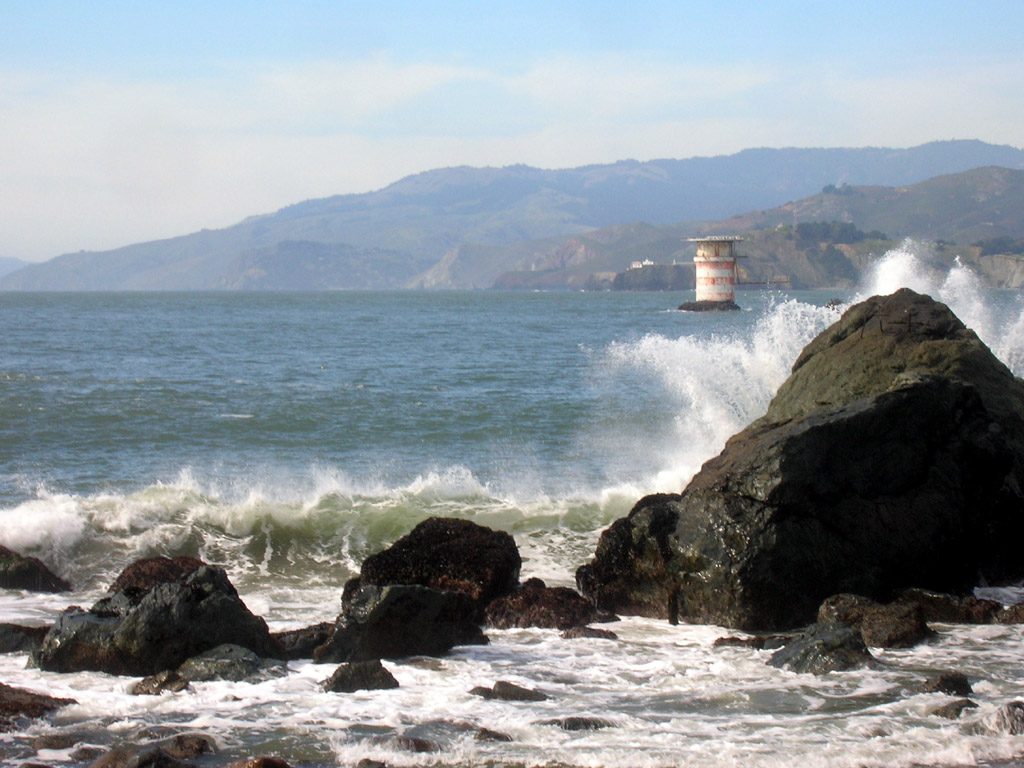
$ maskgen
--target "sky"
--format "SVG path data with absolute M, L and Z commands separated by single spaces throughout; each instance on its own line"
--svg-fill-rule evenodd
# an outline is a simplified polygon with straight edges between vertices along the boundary
M 636 160 L 724 155 L 755 147 L 908 147 L 954 137 L 1024 147 L 1024 2 L 1020 0 L 897 0 L 741 2 L 722 0 L 455 1 L 257 0 L 208 2 L 0 0 L 0 255 L 38 261 L 71 251 L 100 250 L 224 226 L 304 200 L 376 190 L 413 173 L 457 165 L 562 168 Z

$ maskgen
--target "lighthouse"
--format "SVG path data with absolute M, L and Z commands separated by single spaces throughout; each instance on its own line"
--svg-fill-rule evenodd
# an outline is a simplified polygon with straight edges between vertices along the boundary
M 694 258 L 695 272 L 696 301 L 683 304 L 680 309 L 695 311 L 740 309 L 735 303 L 735 287 L 737 280 L 735 243 L 744 239 L 737 236 L 716 236 L 703 238 L 691 238 L 690 242 L 697 242 L 697 251 Z

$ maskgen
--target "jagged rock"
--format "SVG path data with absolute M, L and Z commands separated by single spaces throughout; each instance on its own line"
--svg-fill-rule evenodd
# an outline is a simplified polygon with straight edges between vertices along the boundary
M 178 667 L 185 660 L 225 643 L 240 645 L 263 657 L 277 657 L 284 654 L 272 640 L 265 622 L 248 611 L 221 567 L 204 566 L 176 581 L 156 585 L 124 614 L 70 609 L 60 616 L 33 658 L 38 667 L 48 671 L 65 672 L 90 670 L 122 675 L 143 676 Z
M 324 622 L 308 627 L 276 633 L 272 633 L 272 637 L 283 649 L 289 660 L 306 659 L 312 659 L 315 649 L 328 641 L 335 625 L 331 622 Z
M 288 671 L 285 662 L 277 659 L 264 659 L 249 649 L 234 644 L 226 643 L 187 659 L 177 669 L 178 674 L 187 682 L 196 682 L 218 680 L 258 682 L 264 680 L 285 675 Z
M 965 674 L 953 672 L 951 673 L 943 673 L 935 677 L 928 680 L 921 688 L 922 692 L 940 692 L 945 694 L 963 697 L 971 695 L 973 691 L 968 679 Z
M 226 768 L 292 768 L 292 766 L 281 758 L 264 756 L 262 757 L 252 757 L 230 763 Z
M 213 740 L 206 736 L 198 734 L 181 734 L 168 739 L 138 747 L 120 747 L 109 750 L 90 764 L 90 768 L 195 768 L 195 764 L 189 761 L 216 752 Z
M 958 699 L 930 710 L 928 714 L 954 720 L 958 719 L 965 710 L 978 708 L 977 704 L 969 699 Z
M 329 641 L 315 650 L 314 660 L 320 663 L 336 663 L 384 659 L 395 659 L 418 655 L 435 656 L 443 655 L 456 645 L 484 644 L 488 641 L 477 624 L 477 606 L 468 594 L 461 592 L 444 591 L 416 585 L 399 585 L 383 587 L 368 585 L 351 594 L 338 618 Z
M 178 581 L 199 568 L 208 565 L 201 560 L 185 556 L 170 558 L 163 555 L 136 561 L 127 566 L 115 579 L 108 589 L 109 593 L 126 592 L 135 603 L 155 586 L 165 583 Z
M 614 727 L 614 722 L 601 718 L 582 716 L 569 716 L 571 717 L 560 718 L 542 721 L 537 724 L 556 726 L 567 731 L 584 731 L 599 730 L 610 727 Z
M 523 687 L 507 681 L 497 681 L 490 689 L 482 686 L 471 689 L 470 693 L 483 698 L 510 701 L 543 701 L 549 698 L 546 694 Z
M 58 698 L 10 686 L 0 683 L 0 732 L 9 730 L 17 720 L 24 718 L 33 719 L 41 717 L 61 707 L 76 703 L 74 700 Z
M 485 620 L 488 625 L 500 629 L 534 627 L 559 629 L 563 630 L 584 625 L 596 619 L 596 611 L 592 603 L 575 591 L 566 587 L 549 587 L 526 584 L 520 590 L 495 600 L 488 605 L 485 612 Z
M 907 589 L 898 594 L 895 602 L 916 604 L 920 606 L 926 621 L 942 623 L 982 624 L 1002 623 L 1008 611 L 997 601 L 968 596 L 958 596 L 921 589 Z
M 595 639 L 618 640 L 617 634 L 611 631 L 587 626 L 574 626 L 562 632 L 561 637 L 565 639 Z
M 1024 701 L 1016 700 L 1004 704 L 986 720 L 985 724 L 991 731 L 1012 735 L 1019 735 L 1024 734 Z
M 814 624 L 787 643 L 770 658 L 769 663 L 773 666 L 801 673 L 822 674 L 833 671 L 842 671 L 871 665 L 874 661 L 863 640 L 859 631 L 841 624 Z
M 179 692 L 188 689 L 190 683 L 176 670 L 165 670 L 154 675 L 146 677 L 131 687 L 129 692 L 133 695 L 158 695 L 164 691 Z
M 0 628 L 0 653 L 29 652 L 36 651 L 40 646 L 43 639 L 49 630 L 49 627 L 30 627 L 6 623 L 1 623 Z
M 353 692 L 359 690 L 380 690 L 398 688 L 399 684 L 392 674 L 377 660 L 364 661 L 348 663 L 340 665 L 327 680 L 322 681 L 321 685 L 324 690 L 330 692 Z
M 14 589 L 38 592 L 47 592 L 54 593 L 72 590 L 70 583 L 53 573 L 42 561 L 34 557 L 24 556 L 0 545 L 0 589 Z
M 909 648 L 935 636 L 935 632 L 928 627 L 924 619 L 924 611 L 918 603 L 902 602 L 884 604 L 856 595 L 845 594 L 830 597 L 820 606 L 817 619 L 819 623 L 837 622 L 860 630 L 866 645 L 873 647 L 892 648 Z
M 372 744 L 379 745 L 407 752 L 418 753 L 434 753 L 443 751 L 441 745 L 431 740 L 419 737 L 413 737 L 402 735 L 394 735 L 392 736 L 383 736 L 375 737 L 370 740 Z
M 511 592 L 517 587 L 522 560 L 511 534 L 484 527 L 465 519 L 431 518 L 421 523 L 387 549 L 367 558 L 362 565 L 359 576 L 346 585 L 343 600 L 353 593 L 362 585 L 421 585 L 440 590 L 464 593 L 472 599 L 480 617 L 489 602 Z
M 811 622 L 822 599 L 846 591 L 881 600 L 909 586 L 964 595 L 982 575 L 994 584 L 1024 574 L 1024 550 L 1017 546 L 1024 528 L 1024 386 L 944 305 L 905 289 L 890 296 L 875 297 L 853 307 L 804 349 L 763 417 L 729 440 L 722 453 L 706 463 L 682 494 L 646 498 L 602 535 L 593 561 L 576 572 L 579 588 L 601 609 L 753 630 L 787 629 Z

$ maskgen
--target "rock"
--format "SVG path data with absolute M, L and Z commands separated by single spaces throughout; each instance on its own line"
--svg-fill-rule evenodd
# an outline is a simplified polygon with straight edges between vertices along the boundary
M 511 701 L 543 701 L 549 698 L 546 694 L 523 687 L 507 681 L 498 681 L 491 688 L 481 687 L 474 687 L 469 693 L 488 699 Z
M 154 587 L 160 584 L 179 581 L 191 573 L 206 565 L 202 560 L 181 555 L 170 559 L 164 555 L 135 561 L 125 568 L 115 579 L 107 591 L 111 593 L 125 592 L 135 604 Z
M 766 636 L 748 636 L 744 637 L 732 636 L 724 636 L 716 639 L 712 645 L 713 648 L 728 647 L 735 647 L 750 648 L 756 650 L 763 650 L 766 646 Z
M 399 684 L 392 674 L 377 660 L 364 661 L 342 664 L 336 669 L 329 679 L 322 681 L 321 685 L 324 690 L 330 692 L 353 692 L 359 690 L 380 690 L 398 688 Z
M 612 631 L 586 626 L 575 626 L 562 632 L 561 637 L 565 639 L 595 639 L 618 640 L 618 636 Z
M 739 311 L 741 308 L 733 301 L 716 301 L 703 300 L 699 301 L 685 302 L 677 307 L 678 311 L 701 312 L 730 311 Z
M 440 590 L 416 585 L 377 586 L 368 585 L 351 594 L 336 622 L 333 634 L 328 642 L 316 649 L 313 659 L 319 663 L 337 663 L 384 659 L 397 659 L 416 655 L 436 656 L 443 655 L 456 645 L 485 644 L 487 640 L 477 624 L 477 606 L 467 593 Z
M 973 691 L 968 679 L 965 674 L 952 672 L 954 673 L 943 673 L 935 677 L 928 680 L 921 688 L 922 692 L 940 692 L 945 694 L 963 697 L 971 695 Z
M 908 602 L 897 602 L 884 605 L 856 595 L 845 594 L 830 597 L 820 606 L 817 619 L 819 623 L 837 622 L 860 630 L 866 645 L 873 647 L 894 648 L 909 648 L 935 636 L 935 632 L 928 627 L 924 619 L 924 611 L 918 603 Z
M 312 659 L 315 649 L 328 641 L 335 625 L 331 622 L 324 622 L 312 626 L 278 633 L 272 633 L 272 638 L 284 651 L 288 660 L 305 659 Z
M 362 585 L 422 585 L 438 590 L 461 592 L 473 599 L 480 617 L 489 602 L 511 592 L 517 587 L 522 560 L 513 539 L 507 532 L 496 531 L 464 519 L 430 518 L 417 525 L 411 532 L 394 543 L 390 548 L 369 557 L 364 561 L 359 576 L 346 586 L 344 600 Z
M 25 556 L 0 545 L 0 589 L 12 589 L 53 593 L 71 591 L 70 583 L 56 575 L 37 558 Z
M 178 667 L 185 660 L 225 643 L 240 645 L 263 657 L 276 657 L 284 654 L 271 639 L 265 621 L 249 612 L 221 568 L 204 566 L 179 580 L 156 585 L 124 614 L 70 609 L 60 616 L 33 658 L 38 667 L 48 671 L 65 672 L 90 670 L 122 675 L 143 676 Z
M 1024 734 L 1024 701 L 1016 700 L 1003 705 L 986 720 L 986 724 L 991 731 L 1012 735 L 1019 735 Z
M 178 692 L 188 689 L 190 683 L 176 670 L 165 670 L 154 675 L 146 677 L 131 687 L 129 692 L 133 695 L 158 695 L 165 691 Z
M 822 674 L 833 671 L 842 671 L 871 665 L 874 661 L 863 640 L 859 631 L 841 624 L 815 624 L 787 643 L 770 658 L 769 663 L 773 666 L 801 673 Z
M 584 625 L 596 619 L 596 611 L 592 603 L 575 591 L 566 587 L 553 587 L 525 585 L 522 589 L 493 601 L 485 609 L 485 622 L 498 629 L 534 627 L 559 629 L 563 630 Z
M 980 575 L 995 584 L 1024 575 L 1024 551 L 1015 546 L 1024 530 L 1024 386 L 944 305 L 905 289 L 890 296 L 875 297 L 853 307 L 804 349 L 763 417 L 729 440 L 721 454 L 706 463 L 682 494 L 647 498 L 603 533 L 593 561 L 576 572 L 579 589 L 601 609 L 757 631 L 793 628 L 813 621 L 819 604 L 828 596 L 850 591 L 879 601 L 908 586 L 958 594 L 970 592 Z
M 631 615 L 674 619 L 677 615 L 675 575 L 672 568 L 674 543 L 672 539 L 679 517 L 671 504 L 682 498 L 677 494 L 655 494 L 643 498 L 634 506 L 627 517 L 616 521 L 601 535 L 593 562 L 577 569 L 576 580 L 580 591 L 594 602 L 598 608 Z
M 30 627 L 6 623 L 0 623 L 0 653 L 26 652 L 31 653 L 39 648 L 43 639 L 49 630 L 49 627 Z
M 121 747 L 109 750 L 90 764 L 89 768 L 194 768 L 195 764 L 189 761 L 215 752 L 215 745 L 209 737 L 197 734 L 181 734 L 171 738 L 139 747 Z
M 285 662 L 275 659 L 264 659 L 249 649 L 238 645 L 225 643 L 188 659 L 178 667 L 177 672 L 185 682 L 196 682 L 218 680 L 258 682 L 264 680 L 285 675 L 288 671 Z
M 442 751 L 441 745 L 434 741 L 419 737 L 413 737 L 401 735 L 393 736 L 381 736 L 371 739 L 372 744 L 379 745 L 398 750 L 415 753 L 434 753 Z
M 601 718 L 581 716 L 571 716 L 569 717 L 547 720 L 539 722 L 540 725 L 547 725 L 556 726 L 567 731 L 586 731 L 599 730 L 610 727 L 614 727 L 614 722 Z
M 969 699 L 959 699 L 937 707 L 929 711 L 929 714 L 942 717 L 948 719 L 958 719 L 965 709 L 974 709 L 979 708 L 977 704 Z
M 75 700 L 58 698 L 10 686 L 0 683 L 0 732 L 11 729 L 15 722 L 23 718 L 30 719 L 39 718 L 64 706 L 76 703 Z
M 292 768 L 292 766 L 281 758 L 263 756 L 265 757 L 253 757 L 233 762 L 228 765 L 227 768 Z M 360 761 L 361 766 L 363 761 Z
M 999 623 L 1006 611 L 1001 604 L 994 600 L 980 599 L 973 596 L 958 596 L 921 589 L 907 589 L 897 595 L 896 602 L 905 603 L 914 603 L 920 606 L 926 621 L 940 623 L 985 624 Z

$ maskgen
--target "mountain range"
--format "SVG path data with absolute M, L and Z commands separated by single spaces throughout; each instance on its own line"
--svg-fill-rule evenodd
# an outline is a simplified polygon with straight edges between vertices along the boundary
M 525 167 L 440 169 L 410 176 L 375 192 L 305 201 L 270 214 L 250 217 L 233 226 L 99 252 L 80 252 L 25 266 L 0 278 L 0 290 L 254 290 L 536 287 L 556 288 L 592 286 L 637 260 L 687 260 L 685 237 L 707 233 L 766 233 L 751 239 L 752 248 L 767 265 L 758 273 L 792 272 L 783 252 L 769 253 L 770 233 L 811 221 L 844 221 L 897 238 L 909 236 L 969 243 L 999 237 L 1024 238 L 1024 150 L 974 141 L 943 141 L 906 149 L 752 149 L 726 156 L 680 160 L 628 161 L 558 171 Z M 828 276 L 804 269 L 794 284 L 811 285 Z M 845 257 L 858 269 L 855 249 Z

